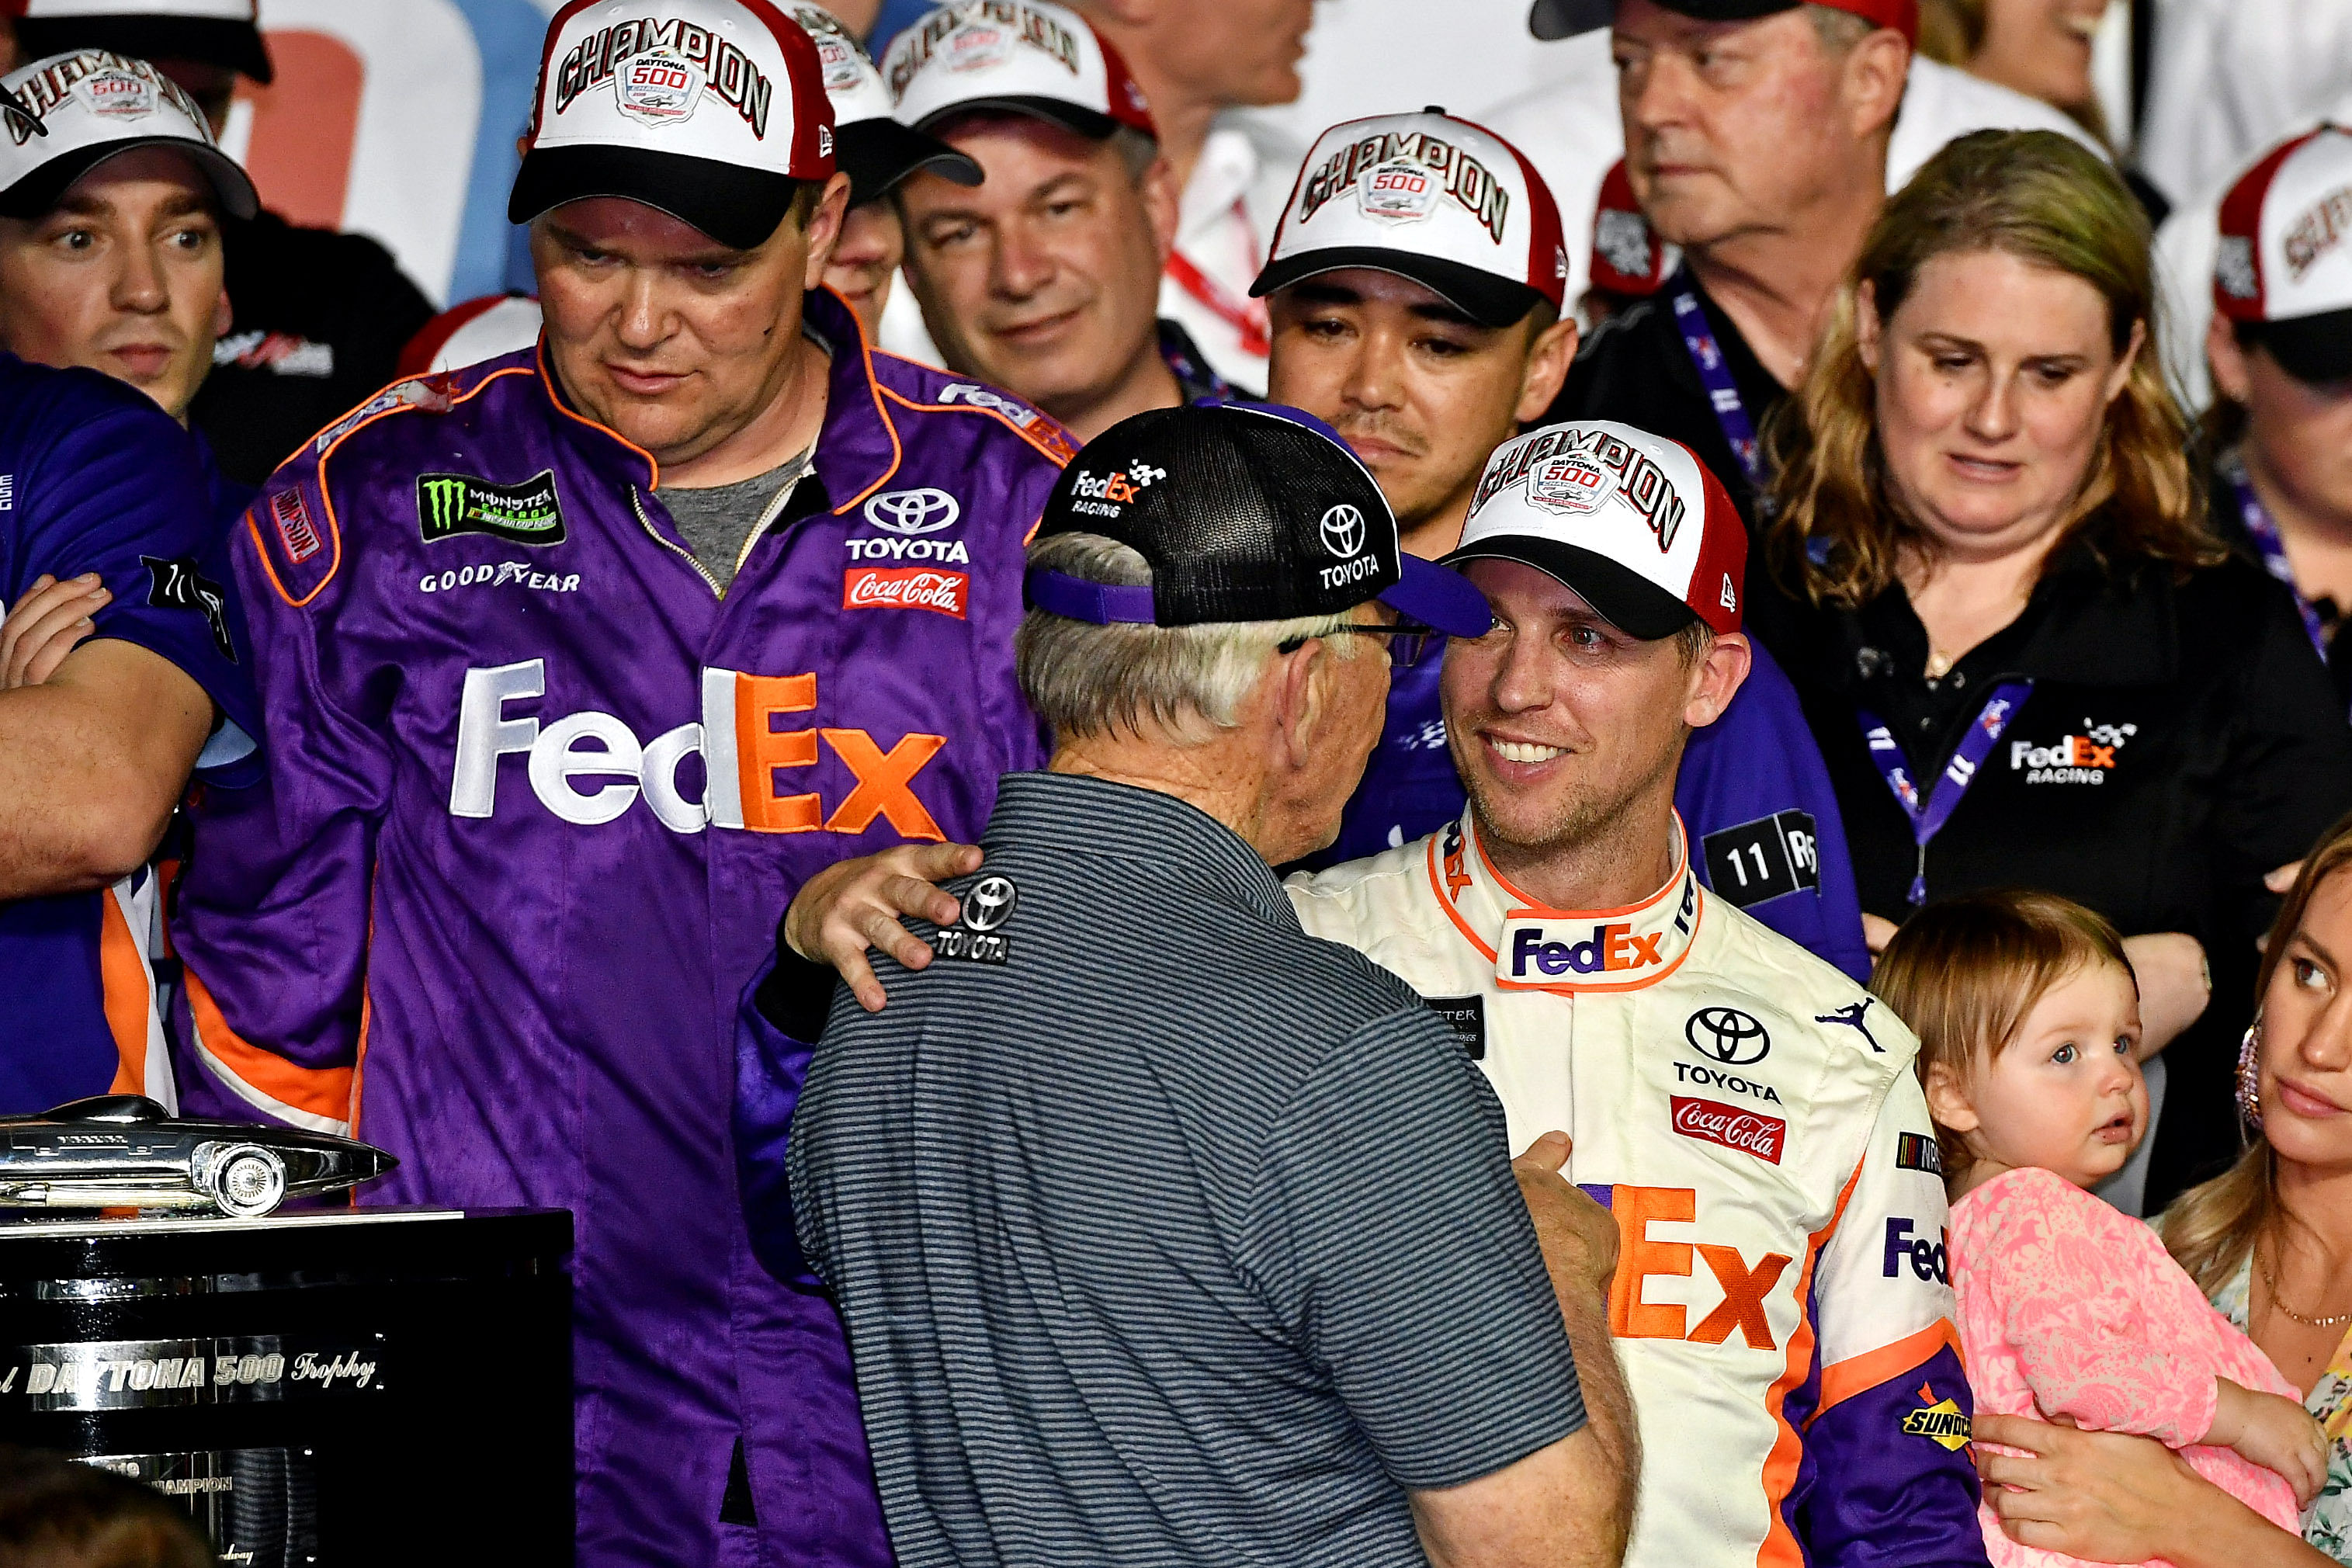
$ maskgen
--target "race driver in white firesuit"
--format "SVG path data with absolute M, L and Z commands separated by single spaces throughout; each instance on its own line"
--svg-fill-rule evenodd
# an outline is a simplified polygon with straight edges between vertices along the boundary
M 1738 613 L 1746 535 L 1722 487 L 1681 445 L 1613 423 L 1546 426 L 1500 447 L 1484 472 L 1454 563 L 1488 595 L 1496 618 L 1487 636 L 1449 646 L 1442 679 L 1445 724 L 1471 802 L 1463 819 L 1428 838 L 1286 885 L 1307 930 L 1358 949 L 1403 976 L 1453 1025 L 1504 1103 L 1515 1149 L 1558 1131 L 1570 1135 L 1570 1178 L 1613 1212 L 1621 1239 L 1609 1313 L 1646 1456 L 1627 1562 L 1641 1568 L 1983 1563 L 1966 1378 L 1958 1355 L 1945 1247 L 1946 1199 L 1910 1032 L 1849 979 L 1699 885 L 1672 805 L 1677 765 L 1689 731 L 1720 715 L 1749 664 Z M 897 922 L 900 912 L 951 923 L 954 901 L 924 883 L 976 868 L 978 850 L 937 845 L 839 865 L 810 880 L 786 920 L 793 947 L 836 964 L 870 1008 L 883 1000 L 863 955 L 869 942 L 918 968 L 930 953 Z M 1751 871 L 1784 874 L 1786 862 L 1762 845 Z

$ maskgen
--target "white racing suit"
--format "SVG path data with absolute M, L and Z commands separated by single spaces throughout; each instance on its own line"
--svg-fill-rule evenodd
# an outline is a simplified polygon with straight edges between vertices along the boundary
M 1946 1200 L 1910 1032 L 1853 982 L 1701 887 L 1676 831 L 1676 866 L 1664 889 L 1637 906 L 1604 911 L 1547 910 L 1518 895 L 1488 863 L 1467 816 L 1437 836 L 1287 885 L 1307 931 L 1352 947 L 1401 975 L 1452 1023 L 1501 1098 L 1515 1151 L 1553 1128 L 1573 1137 L 1569 1177 L 1614 1213 L 1622 1239 L 1610 1322 L 1635 1408 L 1643 1458 L 1628 1568 L 1985 1563 L 1976 1477 L 1967 1446 L 1972 1404 L 1959 1353 L 1946 1254 Z

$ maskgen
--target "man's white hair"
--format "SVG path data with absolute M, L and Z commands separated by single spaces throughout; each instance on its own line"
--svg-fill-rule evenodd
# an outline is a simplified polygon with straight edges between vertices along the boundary
M 1015 638 L 1018 678 L 1030 705 L 1062 741 L 1151 730 L 1174 744 L 1196 745 L 1235 725 L 1266 666 L 1267 656 L 1286 640 L 1328 636 L 1351 620 L 1349 615 L 1310 616 L 1274 622 L 1216 623 L 1174 627 L 1125 622 L 1098 626 L 1033 610 L 1025 616 Z M 1108 585 L 1149 585 L 1153 579 L 1149 563 L 1131 547 L 1099 535 L 1074 531 L 1038 540 L 1030 549 L 1029 564 Z M 1362 637 L 1335 637 L 1330 644 L 1337 657 L 1358 657 Z

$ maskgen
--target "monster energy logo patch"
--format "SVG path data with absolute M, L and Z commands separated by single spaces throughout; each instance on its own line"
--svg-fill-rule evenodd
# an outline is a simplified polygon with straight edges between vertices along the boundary
M 427 543 L 462 534 L 486 534 L 527 546 L 547 546 L 563 542 L 566 533 L 551 468 L 518 484 L 502 484 L 470 476 L 439 473 L 425 473 L 417 478 L 417 509 L 422 537 Z

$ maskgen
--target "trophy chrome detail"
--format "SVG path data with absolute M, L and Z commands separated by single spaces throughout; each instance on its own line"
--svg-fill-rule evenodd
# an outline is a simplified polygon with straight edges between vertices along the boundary
M 175 1120 L 156 1101 L 138 1095 L 108 1095 L 76 1100 L 37 1115 L 0 1117 L 0 1209 L 55 1211 L 117 1208 L 214 1213 L 239 1219 L 270 1215 L 287 1198 L 332 1192 L 383 1173 L 398 1162 L 368 1144 L 330 1134 L 226 1122 Z

